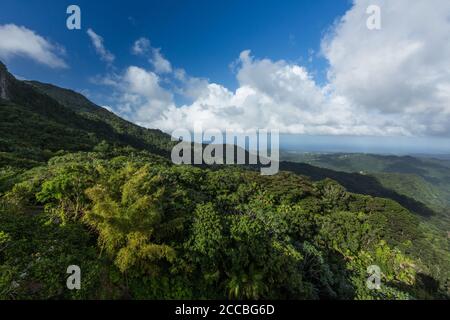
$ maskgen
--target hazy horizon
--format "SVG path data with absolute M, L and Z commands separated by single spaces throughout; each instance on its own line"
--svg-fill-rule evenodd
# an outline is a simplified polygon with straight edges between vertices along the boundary
M 450 139 L 445 138 L 431 137 L 369 137 L 347 136 L 317 136 L 295 135 L 280 135 L 280 148 L 285 151 L 319 152 L 332 153 L 338 153 L 342 152 L 355 153 L 387 154 L 396 155 L 415 155 L 419 154 L 428 155 L 450 155 Z

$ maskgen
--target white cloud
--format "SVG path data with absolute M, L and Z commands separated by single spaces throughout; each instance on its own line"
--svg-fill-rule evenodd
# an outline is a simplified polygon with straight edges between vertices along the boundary
M 149 52 L 151 47 L 150 45 L 150 41 L 146 38 L 141 38 L 137 40 L 136 40 L 132 48 L 132 52 L 137 55 L 141 55 L 145 54 Z
M 161 53 L 161 48 L 153 48 L 150 43 L 149 39 L 143 37 L 135 41 L 132 48 L 132 52 L 137 55 L 147 55 L 150 63 L 154 66 L 155 72 L 159 74 L 170 73 L 172 72 L 172 68 L 171 64 Z
M 61 56 L 64 56 L 64 49 L 60 46 L 52 43 L 42 37 L 31 30 L 25 27 L 12 24 L 8 24 L 4 25 L 0 25 L 0 58 L 7 59 L 17 56 L 27 57 L 52 68 L 67 68 L 68 66 Z
M 96 51 L 102 60 L 108 63 L 112 63 L 115 59 L 115 56 L 105 48 L 104 43 L 104 41 L 102 37 L 89 28 L 87 32 Z
M 116 86 L 120 92 L 117 102 L 120 113 L 128 119 L 146 127 L 159 128 L 168 132 L 178 128 L 193 129 L 195 124 L 201 124 L 203 128 L 226 129 L 238 131 L 256 129 L 278 129 L 282 132 L 289 133 L 342 135 L 387 135 L 409 134 L 404 128 L 388 119 L 384 119 L 376 112 L 355 112 L 355 110 L 345 97 L 339 96 L 325 87 L 318 86 L 305 68 L 295 64 L 290 64 L 285 61 L 272 61 L 268 59 L 254 59 L 248 50 L 242 52 L 236 64 L 239 87 L 234 92 L 219 84 L 210 83 L 205 79 L 189 77 L 183 69 L 176 69 L 173 76 L 182 84 L 178 93 L 193 99 L 192 103 L 176 107 L 172 93 L 162 86 L 160 77 L 153 72 L 135 67 L 128 68 L 124 75 L 99 80 L 99 82 Z
M 203 128 L 212 128 L 236 130 L 265 129 L 278 129 L 282 132 L 289 133 L 314 134 L 344 134 L 367 135 L 402 134 L 404 130 L 395 124 L 387 123 L 373 117 L 369 118 L 355 113 L 345 98 L 337 96 L 325 88 L 319 87 L 314 81 L 305 68 L 282 61 L 274 62 L 268 59 L 259 60 L 252 58 L 249 51 L 243 51 L 239 57 L 237 77 L 239 84 L 239 88 L 233 92 L 218 84 L 208 84 L 200 96 L 191 104 L 177 108 L 173 105 L 163 112 L 159 118 L 147 124 L 168 131 L 181 127 L 192 129 L 194 124 L 201 124 Z
M 175 91 L 182 96 L 189 99 L 195 100 L 205 93 L 208 89 L 209 82 L 208 79 L 189 76 L 184 69 L 175 69 L 174 72 L 174 77 L 176 81 L 180 84 L 176 87 Z
M 100 79 L 95 79 L 96 82 L 108 85 L 115 88 L 115 99 L 117 105 L 115 109 L 123 116 L 129 120 L 143 126 L 149 126 L 155 119 L 160 117 L 164 110 L 170 108 L 173 104 L 173 97 L 171 93 L 163 88 L 160 84 L 160 79 L 158 75 L 153 72 L 134 66 L 129 66 L 122 75 L 118 75 L 114 74 Z
M 450 132 L 450 0 L 417 0 L 413 1 L 403 0 L 390 1 L 386 0 L 356 0 L 351 10 L 347 12 L 334 29 L 323 42 L 323 53 L 330 63 L 329 77 L 330 85 L 334 91 L 344 96 L 357 108 L 354 112 L 378 111 L 387 117 L 401 119 L 402 125 L 412 132 L 417 133 L 442 134 Z M 370 5 L 378 5 L 381 9 L 381 30 L 371 31 L 366 28 L 366 8 Z
M 151 58 L 151 62 L 153 65 L 157 73 L 168 73 L 172 72 L 172 70 L 171 63 L 166 59 L 165 59 L 161 53 L 159 48 L 155 48 L 157 49 L 153 49 L 153 57 Z

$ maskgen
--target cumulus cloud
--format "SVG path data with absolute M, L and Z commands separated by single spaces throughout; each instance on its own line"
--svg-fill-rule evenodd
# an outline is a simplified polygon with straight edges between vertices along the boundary
M 209 80 L 205 78 L 191 77 L 193 76 L 188 75 L 184 69 L 176 69 L 174 72 L 174 79 L 177 83 L 175 88 L 175 92 L 186 98 L 193 100 L 197 99 L 201 96 L 208 90 Z
M 327 76 L 334 91 L 344 96 L 357 108 L 354 112 L 360 112 L 364 110 L 377 111 L 390 118 L 401 118 L 404 126 L 410 131 L 417 133 L 444 134 L 450 132 L 450 2 L 446 0 L 417 0 L 413 1 L 403 0 L 390 1 L 386 0 L 356 0 L 354 4 L 323 42 L 323 53 L 331 65 Z M 381 29 L 372 31 L 366 28 L 367 15 L 366 10 L 369 5 L 378 5 L 381 9 Z
M 112 63 L 115 59 L 115 56 L 105 48 L 104 43 L 104 39 L 99 35 L 89 28 L 87 32 L 96 51 L 102 60 L 108 63 Z
M 226 129 L 238 131 L 260 129 L 278 129 L 282 132 L 288 133 L 311 134 L 346 134 L 369 135 L 399 134 L 403 133 L 403 129 L 395 124 L 384 122 L 380 119 L 368 118 L 366 114 L 362 115 L 355 112 L 344 97 L 338 96 L 328 90 L 317 85 L 305 68 L 285 61 L 272 61 L 268 59 L 254 59 L 248 50 L 242 52 L 238 61 L 238 67 L 237 78 L 239 82 L 239 88 L 233 92 L 223 86 L 214 83 L 208 84 L 196 100 L 191 104 L 177 107 L 173 105 L 162 113 L 159 119 L 152 121 L 149 125 L 168 131 L 181 126 L 192 129 L 195 124 L 201 124 L 203 128 L 211 128 Z
M 134 42 L 132 49 L 132 52 L 137 55 L 143 55 L 149 52 L 151 47 L 150 42 L 147 38 L 140 38 Z
M 0 25 L 0 58 L 4 59 L 8 59 L 12 57 L 19 56 L 26 57 L 53 68 L 67 68 L 68 66 L 62 57 L 64 54 L 64 50 L 61 46 L 52 43 L 33 31 L 22 26 L 18 26 L 14 24 L 8 24 L 4 25 Z
M 161 80 L 156 73 L 134 66 L 129 66 L 122 75 L 113 74 L 106 77 L 93 79 L 94 82 L 111 86 L 115 88 L 115 98 L 117 106 L 115 109 L 123 116 L 129 120 L 143 126 L 150 126 L 153 121 L 161 116 L 162 113 L 173 105 L 173 95 L 161 86 Z
M 331 29 L 322 42 L 322 54 L 329 63 L 327 84 L 319 85 L 306 67 L 282 60 L 259 59 L 252 56 L 249 50 L 244 50 L 234 64 L 238 85 L 237 89 L 231 90 L 217 83 L 212 83 L 206 79 L 191 77 L 182 69 L 173 70 L 169 61 L 159 69 L 154 62 L 154 72 L 131 66 L 122 77 L 125 84 L 121 89 L 120 101 L 129 118 L 148 127 L 155 127 L 168 131 L 181 127 L 190 128 L 199 123 L 205 128 L 232 129 L 237 131 L 251 129 L 277 129 L 285 133 L 321 135 L 357 135 L 388 136 L 434 135 L 449 136 L 450 129 L 450 2 L 446 0 L 417 0 L 413 2 L 406 0 L 355 0 L 352 7 Z M 382 17 L 381 30 L 368 30 L 366 23 L 368 17 L 367 6 L 380 5 Z M 147 39 L 142 38 L 133 45 L 133 53 L 150 56 L 150 61 L 156 61 L 155 52 L 160 54 L 160 49 L 153 49 Z M 162 73 L 181 84 L 176 90 L 166 88 L 160 78 Z M 176 106 L 172 92 L 191 98 L 191 102 Z
M 153 56 L 151 60 L 151 61 L 157 73 L 168 73 L 172 72 L 172 69 L 171 64 L 168 60 L 164 58 L 160 51 L 160 48 L 155 48 L 157 49 L 153 49 Z
M 148 56 L 149 62 L 154 66 L 155 72 L 161 74 L 168 73 L 172 73 L 172 68 L 171 64 L 161 53 L 161 48 L 153 48 L 150 43 L 149 39 L 143 37 L 135 41 L 132 48 L 132 52 L 137 55 L 144 55 Z

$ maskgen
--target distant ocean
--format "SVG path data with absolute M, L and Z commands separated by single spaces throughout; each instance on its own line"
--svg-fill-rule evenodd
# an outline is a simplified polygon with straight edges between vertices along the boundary
M 352 136 L 318 136 L 296 135 L 280 135 L 280 146 L 282 150 L 287 150 L 305 152 L 321 152 L 336 153 L 340 152 L 357 153 L 391 154 L 396 155 L 435 155 L 446 159 L 450 159 L 450 139 L 435 137 L 430 138 L 394 137 L 374 137 Z

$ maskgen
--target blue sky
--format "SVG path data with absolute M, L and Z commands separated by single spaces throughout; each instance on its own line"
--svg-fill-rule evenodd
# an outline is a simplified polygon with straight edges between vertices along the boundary
M 418 0 L 412 3 L 407 0 L 328 0 L 306 1 L 291 0 L 277 1 L 272 0 L 120 1 L 36 1 L 2 0 L 0 15 L 0 58 L 17 77 L 51 83 L 81 92 L 99 105 L 106 106 L 121 116 L 140 125 L 159 128 L 168 132 L 180 127 L 191 128 L 199 121 L 203 126 L 224 130 L 279 129 L 286 147 L 311 149 L 315 141 L 324 148 L 345 145 L 345 150 L 354 145 L 356 150 L 395 152 L 395 144 L 401 146 L 400 152 L 421 152 L 450 153 L 450 19 L 450 5 L 448 0 Z M 66 7 L 76 3 L 81 9 L 81 30 L 67 30 L 66 25 Z M 366 25 L 373 5 L 379 8 L 380 28 L 374 31 Z
M 256 0 L 239 1 L 235 0 L 161 1 L 74 1 L 2 0 L 2 9 L 0 13 L 0 24 L 12 23 L 29 28 L 41 35 L 64 46 L 67 53 L 66 59 L 70 67 L 66 70 L 53 70 L 24 58 L 9 59 L 8 67 L 15 74 L 28 79 L 36 79 L 80 90 L 88 89 L 92 93 L 101 89 L 89 83 L 89 78 L 105 71 L 106 66 L 100 63 L 86 33 L 87 28 L 91 28 L 104 38 L 105 45 L 116 57 L 116 67 L 121 68 L 131 64 L 146 66 L 146 61 L 131 54 L 130 49 L 134 41 L 141 37 L 149 38 L 153 46 L 161 48 L 164 55 L 175 66 L 183 68 L 193 76 L 204 77 L 232 88 L 236 88 L 236 80 L 229 66 L 239 55 L 241 51 L 251 48 L 257 56 L 296 61 L 307 61 L 311 50 L 318 52 L 322 34 L 333 22 L 349 8 L 349 2 L 345 0 L 331 1 L 327 0 L 311 1 L 281 1 L 268 0 L 263 2 Z M 67 30 L 66 25 L 66 8 L 71 4 L 76 4 L 81 7 L 82 19 L 82 30 Z M 326 60 L 315 57 L 312 63 L 307 64 L 323 79 Z M 95 101 L 104 105 L 107 101 Z

